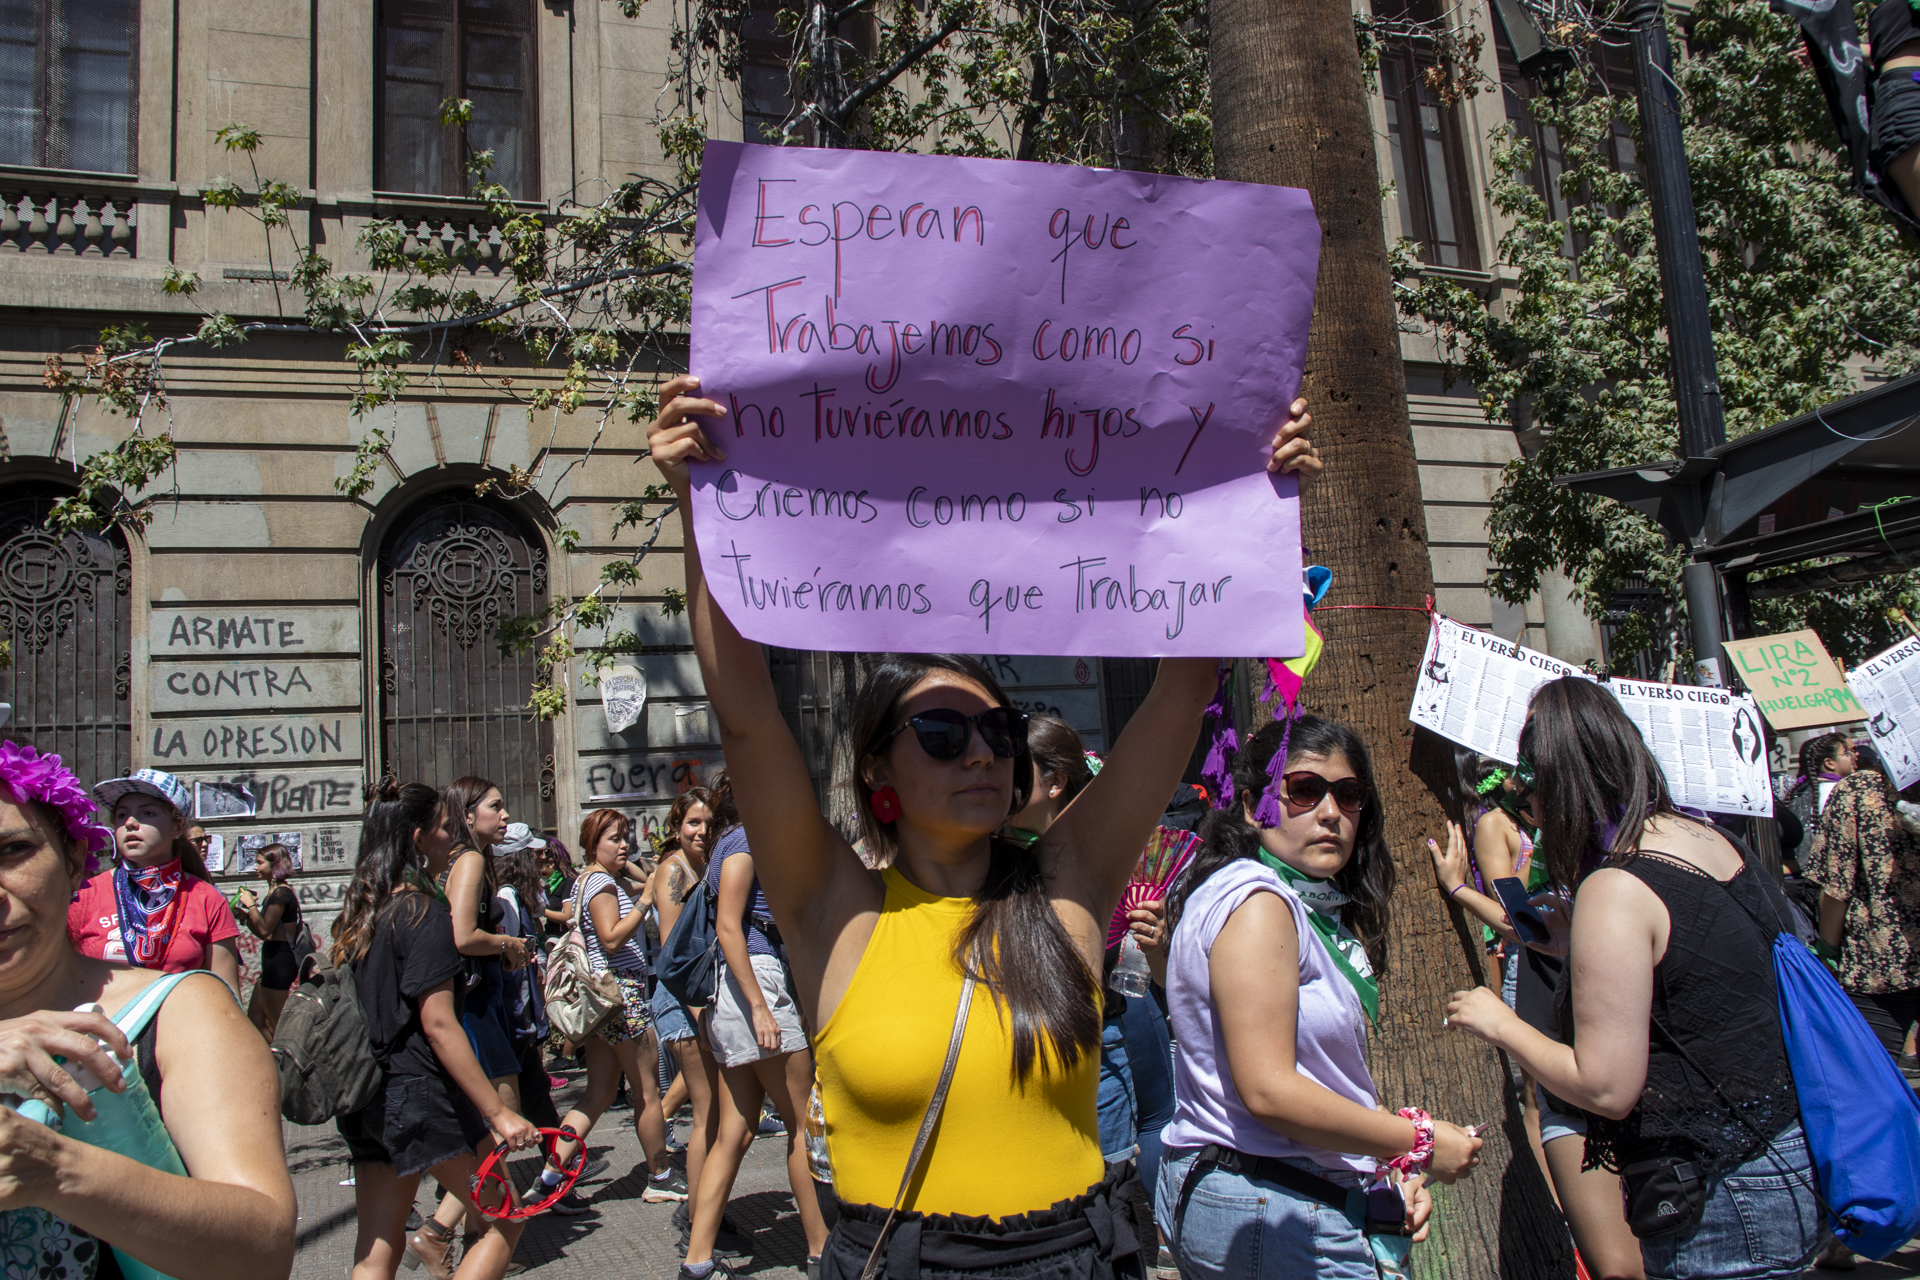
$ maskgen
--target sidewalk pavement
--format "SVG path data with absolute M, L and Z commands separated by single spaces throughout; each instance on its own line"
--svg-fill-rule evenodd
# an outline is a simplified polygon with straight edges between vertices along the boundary
M 608 1111 L 588 1138 L 591 1154 L 608 1158 L 612 1165 L 601 1180 L 580 1189 L 595 1211 L 575 1218 L 544 1213 L 530 1221 L 515 1256 L 528 1264 L 528 1278 L 590 1277 L 626 1280 L 673 1280 L 678 1270 L 677 1234 L 670 1220 L 676 1205 L 644 1203 L 645 1168 L 629 1110 Z M 285 1137 L 299 1208 L 293 1280 L 341 1280 L 350 1268 L 355 1234 L 354 1190 L 340 1182 L 353 1176 L 344 1145 L 332 1125 L 310 1127 L 285 1124 Z M 734 1266 L 744 1274 L 776 1280 L 804 1277 L 805 1241 L 787 1184 L 784 1138 L 770 1137 L 756 1141 L 736 1181 L 729 1212 L 755 1245 L 755 1253 Z M 423 1178 L 418 1204 L 423 1215 L 433 1212 L 439 1191 L 430 1178 Z M 577 1073 L 568 1089 L 556 1090 L 555 1100 L 562 1114 L 585 1080 Z M 402 1280 L 425 1273 L 401 1271 Z

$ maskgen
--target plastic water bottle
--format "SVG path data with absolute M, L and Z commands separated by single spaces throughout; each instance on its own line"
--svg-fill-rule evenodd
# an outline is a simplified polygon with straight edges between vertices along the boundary
M 39 1099 L 24 1100 L 17 1109 L 23 1117 L 39 1122 L 70 1138 L 112 1151 L 162 1171 L 185 1176 L 186 1170 L 138 1069 L 136 1059 L 129 1058 L 122 1066 L 126 1090 L 115 1094 L 81 1065 L 62 1063 L 87 1092 L 96 1112 L 96 1120 L 86 1121 L 70 1111 L 61 1116 Z M 116 1248 L 116 1258 L 127 1280 L 171 1280 L 163 1274 Z M 75 1012 L 103 1013 L 99 1005 L 84 1005 Z
M 1151 982 L 1151 971 L 1144 953 L 1130 931 L 1122 940 L 1118 961 L 1108 981 L 1108 985 L 1119 994 L 1129 997 L 1141 997 L 1148 994 Z

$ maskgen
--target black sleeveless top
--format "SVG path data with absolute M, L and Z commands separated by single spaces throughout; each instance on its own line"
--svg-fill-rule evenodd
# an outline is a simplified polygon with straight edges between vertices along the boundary
M 1590 1115 L 1583 1167 L 1601 1166 L 1616 1172 L 1641 1160 L 1669 1156 L 1693 1160 L 1706 1176 L 1744 1163 L 1799 1117 L 1796 1091 L 1783 1044 L 1772 955 L 1773 933 L 1756 922 L 1781 919 L 1790 908 L 1751 857 L 1731 880 L 1722 883 L 1690 864 L 1645 850 L 1621 868 L 1643 881 L 1666 905 L 1671 922 L 1667 949 L 1655 971 L 1647 1078 L 1639 1105 L 1621 1121 Z M 1563 983 L 1560 1013 L 1566 1041 L 1572 1044 L 1570 1002 Z M 1674 1047 L 1677 1040 L 1698 1070 Z

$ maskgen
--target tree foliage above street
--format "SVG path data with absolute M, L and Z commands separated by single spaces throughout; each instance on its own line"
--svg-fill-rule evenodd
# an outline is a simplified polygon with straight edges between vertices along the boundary
M 1565 571 L 1589 614 L 1602 617 L 1616 593 L 1637 578 L 1665 594 L 1672 609 L 1637 612 L 1621 621 L 1614 652 L 1628 657 L 1648 645 L 1684 645 L 1678 586 L 1685 555 L 1650 521 L 1618 503 L 1552 485 L 1551 478 L 1678 457 L 1677 419 L 1651 218 L 1637 155 L 1622 155 L 1613 129 L 1616 119 L 1637 137 L 1639 112 L 1629 87 L 1604 83 L 1591 42 L 1561 95 L 1529 99 L 1534 126 L 1559 143 L 1565 162 L 1554 193 L 1544 187 L 1536 139 L 1510 125 L 1493 140 L 1490 197 L 1495 210 L 1513 223 L 1499 240 L 1496 269 L 1515 283 L 1491 299 L 1452 280 L 1423 274 L 1404 243 L 1398 261 L 1400 311 L 1438 336 L 1451 373 L 1475 387 L 1489 422 L 1511 425 L 1538 446 L 1507 467 L 1491 519 L 1492 592 L 1513 603 L 1535 594 L 1548 570 Z M 1694 8 L 1677 74 L 1729 440 L 1858 390 L 1862 364 L 1895 376 L 1912 371 L 1920 354 L 1920 260 L 1877 209 L 1849 192 L 1851 177 L 1814 75 L 1796 58 L 1799 30 L 1758 0 L 1704 0 Z M 1893 639 L 1884 608 L 1911 591 L 1907 579 L 1893 577 L 1840 602 L 1803 596 L 1756 604 L 1756 621 L 1769 630 L 1814 624 L 1833 649 L 1853 657 Z

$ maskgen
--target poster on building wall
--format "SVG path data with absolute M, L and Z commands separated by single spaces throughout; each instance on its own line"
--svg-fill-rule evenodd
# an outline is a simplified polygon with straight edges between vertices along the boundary
M 644 671 L 629 663 L 616 663 L 601 670 L 598 681 L 608 733 L 622 733 L 638 723 L 644 711 L 647 694 L 647 681 Z
M 1428 640 L 1409 718 L 1415 723 L 1477 752 L 1509 764 L 1516 760 L 1520 735 L 1532 695 L 1541 685 L 1565 675 L 1586 675 L 1585 671 L 1547 655 L 1437 615 Z
M 272 844 L 280 844 L 286 848 L 296 871 L 303 869 L 302 833 L 297 831 L 287 832 L 257 832 L 239 836 L 236 843 L 236 863 L 232 870 L 234 874 L 246 874 L 252 871 L 260 850 Z
M 1603 682 L 1636 726 L 1659 762 L 1675 804 L 1721 814 L 1772 815 L 1773 801 L 1759 709 L 1752 697 L 1718 688 L 1613 678 Z
M 210 833 L 207 849 L 204 856 L 204 861 L 208 870 L 213 873 L 223 873 L 225 869 L 227 842 L 221 833 Z
M 1857 665 L 1848 675 L 1848 683 L 1863 710 L 1874 746 L 1886 765 L 1896 788 L 1903 789 L 1920 780 L 1920 637 L 1911 637 Z
M 708 142 L 699 193 L 690 364 L 727 415 L 708 425 L 726 460 L 694 467 L 693 514 L 714 599 L 747 637 L 788 648 L 1137 656 L 1298 655 L 1304 646 L 1297 585 L 1271 566 L 1300 563 L 1297 482 L 1265 472 L 1271 440 L 1300 384 L 1322 231 L 1305 190 L 999 160 Z
M 202 821 L 224 819 L 243 819 L 255 816 L 257 808 L 254 796 L 243 783 L 211 782 L 196 779 L 194 783 L 194 817 Z

